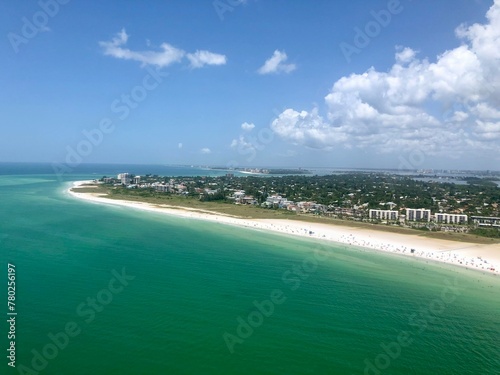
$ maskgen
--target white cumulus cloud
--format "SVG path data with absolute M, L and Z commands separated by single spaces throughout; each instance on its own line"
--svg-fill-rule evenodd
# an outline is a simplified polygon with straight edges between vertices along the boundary
M 126 48 L 129 36 L 124 28 L 109 41 L 102 41 L 98 43 L 102 48 L 105 55 L 121 59 L 137 61 L 143 65 L 152 65 L 160 67 L 165 67 L 175 63 L 180 63 L 186 56 L 190 62 L 191 67 L 195 68 L 199 68 L 205 65 L 222 65 L 226 63 L 226 56 L 203 50 L 199 50 L 193 53 L 187 53 L 183 50 L 175 47 L 167 43 L 162 43 L 159 50 L 152 50 L 136 51 Z M 149 47 L 150 42 L 146 43 Z
M 254 129 L 255 127 L 256 126 L 252 123 L 249 123 L 245 122 L 241 125 L 241 129 L 243 129 L 245 131 L 250 131 Z
M 187 54 L 187 58 L 189 59 L 191 67 L 194 68 L 199 68 L 205 65 L 226 65 L 226 56 L 224 55 L 214 53 L 204 50 L 199 50 L 194 53 Z
M 288 58 L 285 52 L 282 52 L 278 50 L 275 50 L 272 56 L 267 60 L 266 60 L 264 64 L 258 71 L 259 74 L 284 73 L 290 73 L 296 69 L 296 64 L 285 64 Z
M 241 150 L 245 150 L 249 149 L 254 150 L 255 148 L 253 144 L 249 141 L 248 142 L 244 136 L 239 136 L 239 138 L 233 139 L 230 146 L 233 148 Z
M 110 56 L 121 59 L 138 61 L 145 65 L 154 65 L 160 67 L 164 67 L 176 62 L 180 62 L 186 53 L 182 50 L 178 49 L 167 43 L 160 44 L 161 51 L 133 51 L 124 47 L 126 46 L 129 36 L 124 28 L 110 41 L 102 41 L 98 43 L 103 49 L 104 54 Z
M 203 154 L 209 154 L 213 151 L 211 151 L 210 148 L 203 148 L 199 151 Z
M 242 156 L 247 156 L 246 161 L 249 162 L 253 160 L 257 154 L 257 150 L 261 150 L 262 148 L 255 144 L 254 144 L 252 140 L 247 140 L 245 136 L 240 136 L 237 138 L 232 140 L 230 147 L 238 152 Z
M 325 99 L 327 111 L 323 117 L 316 109 L 309 111 L 289 109 L 284 111 L 273 121 L 271 126 L 274 132 L 288 142 L 321 149 L 330 149 L 336 147 L 371 149 L 377 152 L 402 152 L 417 148 L 423 149 L 430 155 L 459 156 L 471 151 L 489 151 L 498 156 L 500 147 L 500 47 L 500 0 L 496 0 L 487 14 L 488 23 L 459 27 L 456 32 L 463 44 L 443 52 L 432 62 L 427 59 L 418 59 L 416 50 L 398 47 L 394 65 L 385 73 L 372 68 L 361 74 L 352 74 L 336 81 Z

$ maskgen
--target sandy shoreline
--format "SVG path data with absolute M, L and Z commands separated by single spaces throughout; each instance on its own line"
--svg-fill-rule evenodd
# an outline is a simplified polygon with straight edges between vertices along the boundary
M 243 227 L 270 231 L 290 235 L 323 240 L 362 247 L 370 249 L 436 261 L 494 274 L 498 274 L 500 270 L 500 244 L 487 245 L 428 238 L 412 235 L 383 232 L 369 229 L 330 225 L 319 223 L 310 223 L 278 219 L 245 219 L 201 210 L 154 204 L 110 199 L 94 193 L 82 193 L 72 192 L 70 187 L 67 191 L 74 197 L 101 204 L 107 204 L 116 205 L 188 218 L 204 220 Z M 72 183 L 74 187 L 93 181 L 79 181 Z

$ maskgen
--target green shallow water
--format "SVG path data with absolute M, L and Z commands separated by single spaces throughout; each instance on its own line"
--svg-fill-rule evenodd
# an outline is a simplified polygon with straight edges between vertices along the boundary
M 17 271 L 16 369 L 8 368 L 6 357 L 0 365 L 2 374 L 33 373 L 20 371 L 20 364 L 32 369 L 33 351 L 40 352 L 52 342 L 47 335 L 63 331 L 67 323 L 73 322 L 80 332 L 55 353 L 51 351 L 41 374 L 449 374 L 500 374 L 500 279 L 490 275 L 352 248 L 330 245 L 216 224 L 78 201 L 63 193 L 67 184 L 47 175 L 0 176 L 0 254 L 1 278 L 7 279 L 6 262 L 15 263 Z M 118 292 L 109 292 L 109 282 L 124 269 L 133 279 Z M 255 301 L 269 300 L 274 290 L 282 294 L 264 315 L 256 312 Z M 87 299 L 97 297 L 108 304 L 89 307 Z M 238 329 L 239 322 L 250 317 L 253 326 Z M 4 321 L 1 343 L 7 348 L 7 325 Z M 404 347 L 394 342 L 405 333 L 409 338 Z M 2 301 L 8 300 L 6 287 L 1 288 Z M 232 354 L 224 338 L 233 338 Z M 76 181 L 90 176 L 72 176 Z

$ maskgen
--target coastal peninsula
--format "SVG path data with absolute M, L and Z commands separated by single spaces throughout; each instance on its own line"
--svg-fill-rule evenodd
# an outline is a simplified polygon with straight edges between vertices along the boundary
M 426 233 L 413 230 L 404 230 L 375 225 L 369 226 L 354 222 L 326 221 L 314 217 L 310 218 L 298 215 L 281 215 L 275 211 L 270 213 L 276 216 L 255 215 L 251 217 L 251 211 L 244 215 L 231 213 L 217 212 L 211 209 L 204 209 L 200 206 L 192 207 L 158 201 L 148 201 L 139 197 L 123 197 L 110 195 L 97 181 L 77 181 L 67 190 L 73 197 L 95 203 L 121 206 L 186 218 L 208 221 L 258 230 L 263 230 L 286 235 L 345 244 L 351 246 L 411 257 L 424 261 L 432 261 L 441 262 L 487 273 L 498 274 L 500 270 L 500 245 L 497 240 L 476 238 L 470 235 L 465 235 L 461 238 L 453 237 L 447 239 L 425 236 Z

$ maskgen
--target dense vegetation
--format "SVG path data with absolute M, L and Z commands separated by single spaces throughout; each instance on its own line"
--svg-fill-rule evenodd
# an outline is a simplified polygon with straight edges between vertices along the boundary
M 462 213 L 469 215 L 492 216 L 500 216 L 500 187 L 491 181 L 474 178 L 468 180 L 468 185 L 449 183 L 419 181 L 408 177 L 390 174 L 353 172 L 326 176 L 294 175 L 258 177 L 254 176 L 235 177 L 231 176 L 212 177 L 208 176 L 190 177 L 164 177 L 148 175 L 142 178 L 141 182 L 158 182 L 185 185 L 183 194 L 207 201 L 224 201 L 236 191 L 244 190 L 246 194 L 254 197 L 258 203 L 263 203 L 270 195 L 280 195 L 292 201 L 312 201 L 327 206 L 351 208 L 358 207 L 379 209 L 426 208 L 433 212 Z M 169 194 L 157 192 L 152 189 L 137 189 L 143 194 L 148 195 Z M 210 194 L 199 192 L 205 188 L 217 192 Z
M 398 210 L 404 214 L 404 208 L 427 208 L 433 212 L 462 213 L 472 216 L 491 216 L 500 217 L 500 187 L 473 179 L 465 185 L 461 184 L 422 181 L 406 176 L 395 175 L 387 173 L 351 172 L 322 176 L 287 175 L 283 176 L 235 176 L 230 174 L 225 176 L 169 177 L 153 175 L 142 176 L 138 185 L 133 184 L 125 187 L 115 178 L 107 179 L 108 184 L 87 190 L 109 194 L 111 198 L 187 207 L 243 217 L 264 218 L 292 218 L 296 220 L 330 220 L 348 225 L 364 225 L 383 224 L 376 226 L 388 230 L 412 228 L 433 236 L 439 235 L 470 236 L 469 240 L 481 238 L 496 241 L 500 241 L 500 229 L 448 224 L 441 225 L 435 222 L 393 223 L 368 219 L 368 210 L 372 208 Z M 323 206 L 319 211 L 306 211 L 296 212 L 280 209 L 275 204 L 235 205 L 235 194 L 241 195 L 242 190 L 247 203 L 264 203 L 269 196 L 278 195 L 294 202 L 314 202 Z
M 474 228 L 476 229 L 472 229 L 469 233 L 475 235 L 491 238 L 500 238 L 500 230 L 493 228 Z
M 388 208 L 392 205 L 396 209 L 404 207 L 409 208 L 427 208 L 435 212 L 462 212 L 469 215 L 500 216 L 500 188 L 494 183 L 460 185 L 451 183 L 426 182 L 395 175 L 367 173 L 347 173 L 338 175 L 318 176 L 287 176 L 262 178 L 253 176 L 243 177 L 203 177 L 189 178 L 192 182 L 190 186 L 202 187 L 208 183 L 215 184 L 223 189 L 225 195 L 230 194 L 232 190 L 244 190 L 247 194 L 252 195 L 260 202 L 265 201 L 268 196 L 275 194 L 283 196 L 292 201 L 314 201 L 320 204 L 347 207 L 359 206 L 366 204 L 368 208 Z

